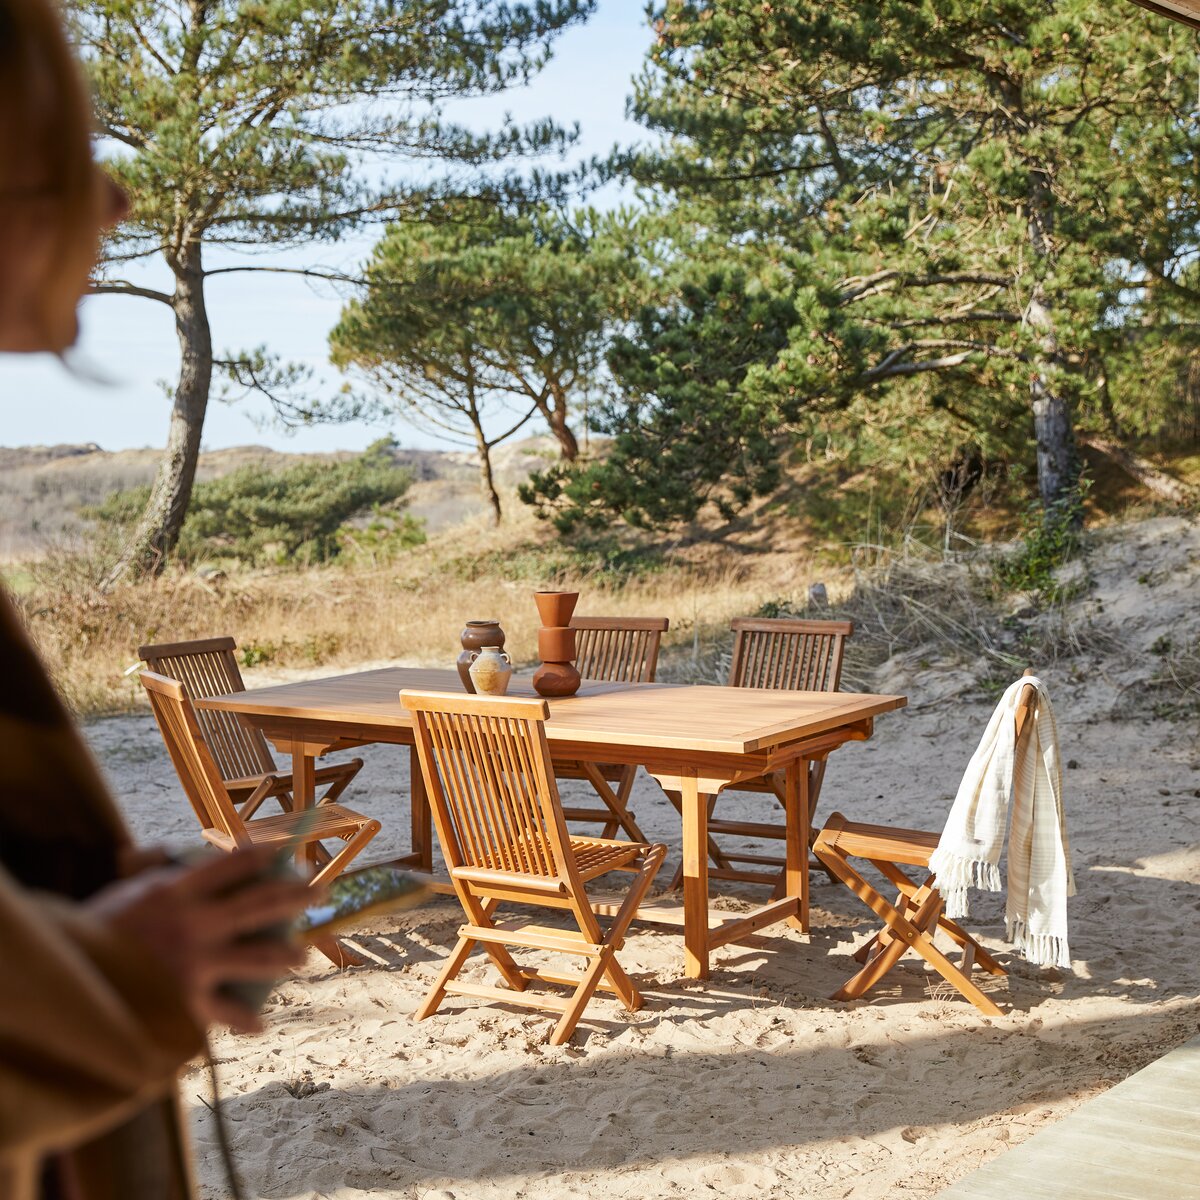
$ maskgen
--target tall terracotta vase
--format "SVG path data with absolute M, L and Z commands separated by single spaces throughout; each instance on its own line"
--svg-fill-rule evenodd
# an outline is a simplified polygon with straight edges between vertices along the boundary
M 532 683 L 536 692 L 544 697 L 563 697 L 575 694 L 580 685 L 580 676 L 573 663 L 576 651 L 575 631 L 568 627 L 578 599 L 578 593 L 561 591 L 540 591 L 534 595 L 543 626 L 538 635 L 539 655 L 543 661 L 533 676 Z
M 461 635 L 462 652 L 458 657 L 456 664 L 463 686 L 468 693 L 475 694 L 476 689 L 470 675 L 470 668 L 479 651 L 488 646 L 502 650 L 505 644 L 506 636 L 497 619 L 480 619 L 467 621 Z

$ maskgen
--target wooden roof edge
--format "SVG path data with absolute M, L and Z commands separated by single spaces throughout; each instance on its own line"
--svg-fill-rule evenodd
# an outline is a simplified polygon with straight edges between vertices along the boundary
M 1133 0 L 1133 2 L 1146 9 L 1155 13 L 1188 25 L 1194 28 L 1200 29 L 1200 0 L 1176 0 L 1164 3 L 1157 0 Z

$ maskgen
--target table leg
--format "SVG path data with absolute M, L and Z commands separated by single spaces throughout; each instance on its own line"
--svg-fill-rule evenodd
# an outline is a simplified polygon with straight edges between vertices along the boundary
M 785 771 L 784 798 L 786 830 L 785 839 L 785 868 L 786 896 L 798 898 L 798 913 L 787 920 L 796 928 L 805 933 L 809 932 L 809 885 L 808 854 L 811 820 L 809 798 L 809 776 L 808 761 L 796 758 L 788 764 Z
M 707 829 L 710 796 L 699 793 L 697 778 L 693 775 L 681 778 L 682 836 L 684 911 L 685 971 L 686 977 L 703 979 L 709 976 L 708 881 Z
M 432 872 L 432 838 L 431 811 L 417 749 L 415 745 L 410 748 L 411 851 L 419 857 L 418 862 L 420 869 L 427 873 Z
M 293 811 L 311 810 L 315 804 L 315 751 L 320 748 L 298 740 L 290 745 L 293 781 Z M 333 936 L 314 939 L 312 945 L 339 968 L 361 965 L 366 960 L 340 944 Z M 317 871 L 317 842 L 311 842 L 297 850 L 296 856 L 297 868 L 307 878 Z
M 294 743 L 291 749 L 293 784 L 293 811 L 309 810 L 315 806 L 315 760 L 305 743 Z M 297 865 L 302 874 L 312 874 L 316 867 L 316 843 L 310 843 L 298 849 L 296 857 Z

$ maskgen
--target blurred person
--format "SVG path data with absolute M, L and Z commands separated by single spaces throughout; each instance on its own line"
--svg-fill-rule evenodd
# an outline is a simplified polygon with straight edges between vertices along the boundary
M 0 590 L 0 1200 L 182 1200 L 192 1192 L 174 1081 L 180 1066 L 204 1049 L 204 1030 L 214 1021 L 251 1032 L 259 1019 L 222 985 L 274 979 L 299 961 L 303 952 L 281 939 L 252 937 L 268 926 L 292 921 L 310 897 L 301 880 L 270 879 L 271 852 L 245 851 L 186 868 L 172 865 L 165 855 L 134 847 L 96 768 L 5 595 Z M 0 351 L 63 353 L 77 337 L 76 309 L 94 267 L 101 230 L 125 213 L 125 198 L 92 160 L 88 97 L 56 12 L 47 0 L 0 0 Z M 3 429 L 2 367 L 0 363 L 0 425 Z

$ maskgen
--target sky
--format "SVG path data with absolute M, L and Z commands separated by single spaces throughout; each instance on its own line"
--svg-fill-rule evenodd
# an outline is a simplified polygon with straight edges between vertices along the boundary
M 156 302 L 126 297 L 91 297 L 82 303 L 78 364 L 72 371 L 50 356 L 0 355 L 0 446 L 96 443 L 107 451 L 164 445 L 170 408 L 169 389 L 178 370 L 178 350 L 171 311 Z M 584 158 L 639 139 L 640 129 L 625 119 L 625 103 L 650 41 L 642 0 L 599 0 L 597 13 L 585 25 L 571 29 L 555 42 L 551 62 L 527 87 L 472 103 L 459 119 L 480 127 L 498 124 L 506 112 L 519 121 L 550 116 L 565 127 L 578 121 L 582 134 L 575 153 Z M 327 336 L 337 319 L 343 299 L 330 287 L 288 275 L 236 274 L 210 280 L 207 292 L 215 352 L 264 346 L 290 361 L 303 362 L 319 372 L 315 386 L 336 392 L 342 378 L 327 363 Z M 268 406 L 257 397 L 224 404 L 213 399 L 209 405 L 204 434 L 204 449 L 254 444 L 295 451 L 357 450 L 390 432 L 405 446 L 430 448 L 442 445 L 434 435 L 399 422 L 381 425 L 362 422 L 286 432 L 269 421 Z M 353 269 L 366 259 L 379 229 L 343 241 L 255 257 L 254 263 Z M 136 278 L 169 289 L 168 272 L 159 264 Z

